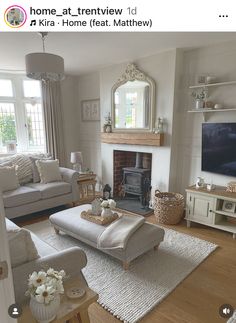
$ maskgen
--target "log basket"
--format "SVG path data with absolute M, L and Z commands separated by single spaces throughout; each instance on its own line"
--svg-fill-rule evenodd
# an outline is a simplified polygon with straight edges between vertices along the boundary
M 155 191 L 154 208 L 154 213 L 157 220 L 157 222 L 164 224 L 176 224 L 180 222 L 183 216 L 184 206 L 184 196 L 178 193 L 166 192 L 161 192 L 158 190 Z

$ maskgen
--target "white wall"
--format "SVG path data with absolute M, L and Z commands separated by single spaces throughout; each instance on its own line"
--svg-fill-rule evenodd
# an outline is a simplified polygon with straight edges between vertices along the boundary
M 101 154 L 100 131 L 100 121 L 81 121 L 81 101 L 85 100 L 96 99 L 100 99 L 100 94 L 99 73 L 98 72 L 80 76 L 78 79 L 78 92 L 79 98 L 77 106 L 78 114 L 78 124 L 77 128 L 80 151 L 82 151 L 84 162 L 84 167 L 88 167 L 97 174 L 97 179 L 98 183 L 101 182 Z
M 111 66 L 98 72 L 78 77 L 78 82 L 73 78 L 68 78 L 64 84 L 64 94 L 63 101 L 65 125 L 65 141 L 68 157 L 71 150 L 82 150 L 84 157 L 85 165 L 97 173 L 100 181 L 113 185 L 113 153 L 114 149 L 147 152 L 153 154 L 152 183 L 153 188 L 158 188 L 164 191 L 167 190 L 183 192 L 188 185 L 195 183 L 196 177 L 202 175 L 207 183 L 212 180 L 214 184 L 225 185 L 231 180 L 236 180 L 231 177 L 201 172 L 201 125 L 203 121 L 201 114 L 191 114 L 186 112 L 193 107 L 193 104 L 188 86 L 195 83 L 197 74 L 214 75 L 221 81 L 236 80 L 236 66 L 235 62 L 236 52 L 236 42 L 229 42 L 216 45 L 188 51 L 178 50 L 173 50 L 137 60 L 136 63 L 138 67 L 152 77 L 156 83 L 156 117 L 164 117 L 167 125 L 165 129 L 165 141 L 163 147 L 151 147 L 128 145 L 117 145 L 101 144 L 100 137 L 100 132 L 104 122 L 104 118 L 111 109 L 111 88 L 126 68 L 126 63 Z M 95 99 L 100 97 L 101 110 L 101 122 L 81 122 L 81 100 Z M 236 86 L 232 86 L 215 88 L 210 90 L 211 100 L 216 103 L 221 103 L 228 107 L 236 107 Z M 236 113 L 232 112 L 211 114 L 209 122 L 236 122 Z
M 113 150 L 139 151 L 143 152 L 152 153 L 152 183 L 153 189 L 158 188 L 162 190 L 169 190 L 169 184 L 170 164 L 171 150 L 172 122 L 173 115 L 174 93 L 175 69 L 175 63 L 176 51 L 172 50 L 167 52 L 157 54 L 153 56 L 140 59 L 135 62 L 139 69 L 143 71 L 153 78 L 156 83 L 156 117 L 163 117 L 166 122 L 164 147 L 125 145 L 101 144 L 102 171 L 103 183 L 108 183 L 113 187 Z M 127 64 L 118 64 L 102 70 L 100 73 L 100 87 L 101 109 L 101 117 L 104 118 L 111 109 L 111 88 L 124 71 Z
M 61 143 L 64 145 L 66 154 L 66 163 L 67 167 L 72 168 L 70 161 L 70 152 L 79 150 L 78 129 L 79 120 L 78 119 L 78 112 L 77 108 L 78 102 L 78 95 L 77 84 L 78 80 L 77 77 L 70 76 L 66 76 L 65 80 L 61 83 L 62 101 L 63 121 L 63 125 L 64 143 Z
M 223 81 L 236 80 L 236 42 L 230 42 L 185 52 L 183 56 L 183 68 L 178 76 L 182 81 L 180 92 L 181 96 L 180 101 L 183 107 L 179 106 L 178 115 L 178 138 L 176 158 L 178 163 L 177 172 L 177 178 L 175 187 L 178 191 L 183 192 L 187 185 L 195 183 L 197 176 L 202 176 L 207 183 L 212 180 L 214 184 L 225 185 L 230 181 L 235 179 L 235 178 L 201 171 L 201 127 L 203 119 L 201 114 L 191 114 L 186 111 L 192 108 L 191 90 L 188 90 L 188 86 L 196 83 L 196 76 L 203 74 L 213 75 L 217 77 L 218 81 Z M 236 85 L 220 87 L 210 89 L 210 100 L 216 103 L 220 103 L 227 107 L 236 107 Z M 236 122 L 236 112 L 221 112 L 210 114 L 209 122 Z
M 176 57 L 175 78 L 174 97 L 173 118 L 172 129 L 171 152 L 171 163 L 170 167 L 169 186 L 169 191 L 178 192 L 178 164 L 182 162 L 179 153 L 179 142 L 181 142 L 180 135 L 181 116 L 182 106 L 183 91 L 182 84 L 182 74 L 184 63 L 184 59 L 183 61 L 184 56 L 182 50 L 176 50 Z

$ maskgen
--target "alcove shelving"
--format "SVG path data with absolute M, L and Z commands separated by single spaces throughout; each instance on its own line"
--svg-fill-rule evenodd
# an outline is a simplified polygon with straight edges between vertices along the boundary
M 223 86 L 232 85 L 236 84 L 236 81 L 228 81 L 224 82 L 211 83 L 205 84 L 201 84 L 189 86 L 189 89 L 206 88 L 212 87 Z
M 207 117 L 208 114 L 211 113 L 225 112 L 236 111 L 236 108 L 229 108 L 213 109 L 208 109 L 205 108 L 201 109 L 195 109 L 189 110 L 186 112 L 193 113 L 202 113 L 203 115 L 203 119 L 205 123 L 208 120 Z
M 206 108 L 200 109 L 190 109 L 186 112 L 193 113 L 202 113 L 204 122 L 205 122 L 209 119 L 206 117 L 209 117 L 211 113 L 220 113 L 225 112 L 236 111 L 236 107 L 234 108 L 230 108 L 224 107 L 226 108 L 214 109 L 210 109 Z M 236 85 L 236 81 L 228 81 L 224 82 L 221 82 L 205 84 L 201 84 L 189 86 L 189 89 L 199 89 L 203 88 L 206 89 L 214 87 L 225 86 L 232 85 Z

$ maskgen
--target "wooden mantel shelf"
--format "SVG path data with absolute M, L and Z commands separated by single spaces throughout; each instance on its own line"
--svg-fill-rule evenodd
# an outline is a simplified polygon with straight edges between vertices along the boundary
M 164 141 L 164 134 L 144 133 L 134 133 L 132 132 L 128 133 L 114 132 L 112 133 L 101 133 L 101 141 L 102 143 L 113 144 L 124 144 L 135 145 L 154 146 L 162 146 Z

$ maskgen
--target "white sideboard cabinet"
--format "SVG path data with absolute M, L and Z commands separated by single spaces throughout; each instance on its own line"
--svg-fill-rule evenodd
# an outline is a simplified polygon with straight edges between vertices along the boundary
M 187 221 L 187 226 L 190 227 L 192 221 L 194 222 L 206 225 L 232 233 L 235 240 L 236 236 L 236 193 L 226 192 L 226 187 L 216 186 L 214 190 L 210 191 L 207 191 L 206 188 L 197 189 L 194 185 L 186 189 L 187 196 L 186 199 L 186 214 L 185 218 Z

